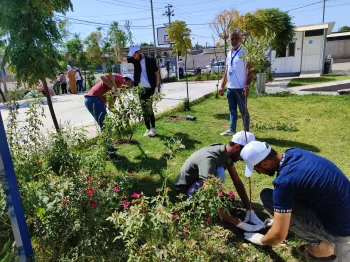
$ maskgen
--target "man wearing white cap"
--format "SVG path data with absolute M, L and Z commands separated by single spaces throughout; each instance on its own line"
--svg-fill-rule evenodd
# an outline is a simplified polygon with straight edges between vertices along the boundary
M 266 188 L 261 192 L 260 197 L 262 204 L 275 217 L 272 221 L 272 228 L 264 235 L 256 233 L 245 233 L 246 239 L 258 245 L 275 245 L 284 241 L 287 236 L 289 229 L 310 243 L 297 247 L 298 253 L 308 258 L 327 261 L 350 261 L 350 182 L 343 172 L 332 162 L 320 156 L 304 150 L 296 148 L 288 149 L 284 154 L 277 152 L 266 143 L 254 141 L 245 146 L 240 155 L 246 163 L 246 176 L 251 176 L 254 170 L 260 173 L 272 176 L 277 172 L 277 177 L 273 180 L 274 190 Z
M 233 164 L 238 161 L 242 160 L 240 154 L 242 148 L 246 145 L 246 141 L 250 142 L 255 140 L 254 134 L 247 132 L 242 131 L 233 135 L 232 140 L 227 145 L 221 144 L 214 144 L 203 148 L 193 153 L 186 161 L 182 167 L 175 184 L 177 194 L 182 194 L 186 196 L 182 199 L 185 200 L 197 191 L 201 186 L 202 188 L 204 182 L 210 175 L 214 175 L 219 178 L 224 182 L 225 180 L 225 168 L 228 171 L 239 195 L 247 211 L 246 217 L 243 222 L 238 219 L 222 213 L 220 214 L 223 218 L 223 219 L 236 225 L 240 228 L 246 231 L 257 231 L 264 227 L 263 222 L 257 217 L 252 209 L 244 186 Z M 250 217 L 252 225 L 247 224 Z
M 156 133 L 155 118 L 152 108 L 148 108 L 147 104 L 147 100 L 155 93 L 159 93 L 160 80 L 160 76 L 157 64 L 155 59 L 151 57 L 146 57 L 141 50 L 140 46 L 137 45 L 130 47 L 128 59 L 122 57 L 119 49 L 117 46 L 117 58 L 119 62 L 126 62 L 134 64 L 134 86 L 139 86 L 145 89 L 140 93 L 140 98 L 142 102 L 143 112 L 144 121 L 147 129 L 144 136 L 155 136 Z

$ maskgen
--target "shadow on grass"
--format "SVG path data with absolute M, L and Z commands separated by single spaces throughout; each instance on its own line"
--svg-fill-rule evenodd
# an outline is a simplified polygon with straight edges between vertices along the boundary
M 273 146 L 286 147 L 292 148 L 294 147 L 299 148 L 310 151 L 316 153 L 320 152 L 320 149 L 312 145 L 307 144 L 295 141 L 281 139 L 269 138 L 263 138 L 261 139 L 257 138 L 257 140 L 265 142 Z
M 215 117 L 213 118 L 220 120 L 230 120 L 230 114 L 228 113 L 219 113 L 212 116 Z
M 161 135 L 157 135 L 157 137 L 165 143 L 173 138 L 179 139 L 181 140 L 183 145 L 185 145 L 186 150 L 190 150 L 196 148 L 196 144 L 201 144 L 201 142 L 197 140 L 191 138 L 188 133 L 184 133 L 178 132 L 171 136 Z

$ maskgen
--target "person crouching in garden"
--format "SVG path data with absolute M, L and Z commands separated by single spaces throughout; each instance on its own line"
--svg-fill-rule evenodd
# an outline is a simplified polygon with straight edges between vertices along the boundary
M 203 148 L 193 153 L 186 161 L 182 167 L 175 184 L 176 186 L 176 195 L 180 194 L 184 195 L 183 200 L 187 200 L 190 197 L 203 186 L 205 180 L 209 178 L 210 175 L 214 175 L 224 183 L 225 179 L 225 170 L 226 168 L 239 195 L 242 200 L 243 204 L 247 211 L 245 219 L 243 222 L 239 219 L 232 216 L 222 210 L 219 210 L 220 217 L 227 222 L 235 225 L 243 230 L 252 232 L 260 230 L 264 227 L 264 223 L 257 217 L 252 209 L 244 186 L 234 166 L 234 163 L 241 160 L 240 153 L 246 144 L 256 139 L 253 133 L 241 131 L 232 136 L 231 141 L 227 144 L 214 144 Z M 247 224 L 249 220 L 253 225 Z

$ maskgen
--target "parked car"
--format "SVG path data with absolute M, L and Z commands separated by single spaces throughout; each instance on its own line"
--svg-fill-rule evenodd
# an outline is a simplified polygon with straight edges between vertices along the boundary
M 207 65 L 204 71 L 206 72 L 204 73 L 216 73 L 220 72 L 222 75 L 225 71 L 225 61 L 220 61 L 216 62 L 212 65 Z

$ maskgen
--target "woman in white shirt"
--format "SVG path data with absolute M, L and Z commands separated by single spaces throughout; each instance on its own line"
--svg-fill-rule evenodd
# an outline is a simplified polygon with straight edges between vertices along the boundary
M 83 92 L 83 79 L 81 75 L 81 71 L 80 73 L 79 68 L 75 68 L 76 76 L 77 88 L 78 86 L 78 92 Z

